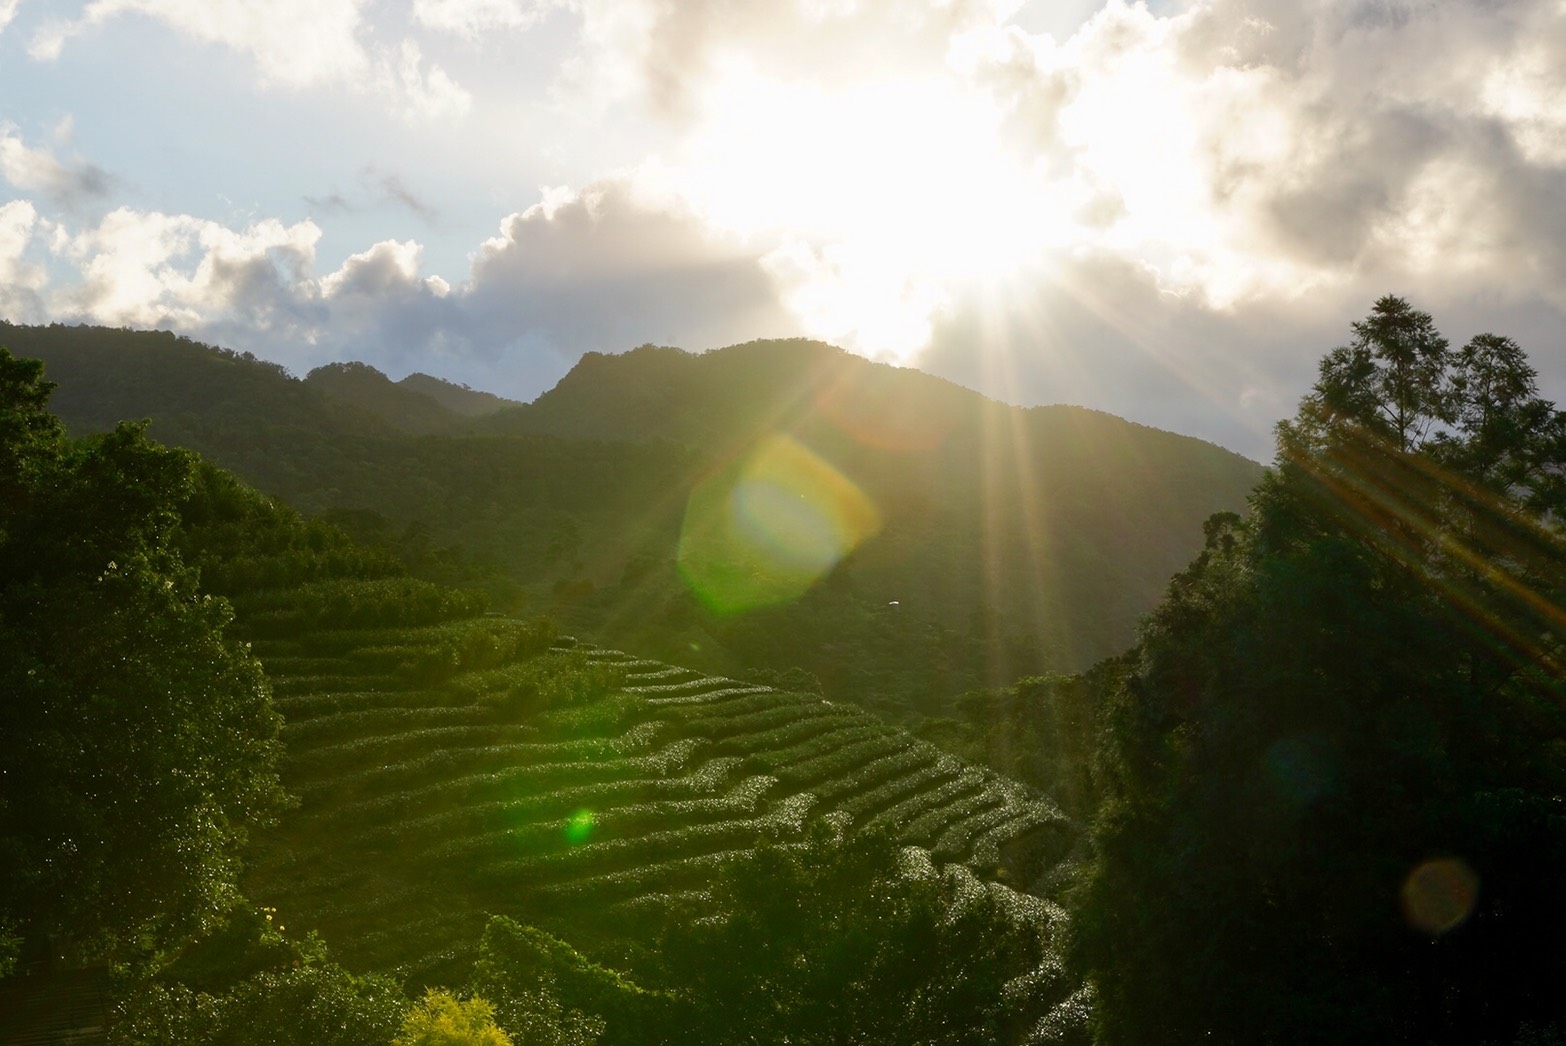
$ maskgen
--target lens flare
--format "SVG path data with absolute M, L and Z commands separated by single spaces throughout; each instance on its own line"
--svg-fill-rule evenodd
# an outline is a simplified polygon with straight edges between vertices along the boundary
M 572 815 L 566 823 L 564 833 L 567 840 L 574 845 L 580 844 L 586 841 L 594 826 L 594 815 L 589 809 L 581 809 Z
M 690 494 L 678 550 L 678 566 L 689 588 L 711 610 L 725 615 L 798 598 L 862 542 L 879 531 L 882 520 L 875 504 L 850 480 L 794 438 L 779 435 L 765 438 L 746 459 L 700 483 Z
M 1405 880 L 1401 891 L 1404 916 L 1409 925 L 1434 937 L 1446 933 L 1460 924 L 1471 914 L 1478 897 L 1479 877 L 1463 860 L 1456 858 L 1440 858 L 1425 862 L 1414 869 Z

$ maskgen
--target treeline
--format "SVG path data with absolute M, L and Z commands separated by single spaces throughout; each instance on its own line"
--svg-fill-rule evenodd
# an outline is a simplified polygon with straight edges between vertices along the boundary
M 1426 314 L 1388 296 L 1322 364 L 1319 381 L 1278 435 L 1279 456 L 1243 517 L 1226 513 L 1208 521 L 1205 551 L 1176 578 L 1129 656 L 1098 675 L 1098 741 L 1092 766 L 1094 856 L 1074 898 L 1074 964 L 1098 986 L 1097 1035 L 1101 1043 L 1552 1042 L 1566 1041 L 1566 1015 L 1555 956 L 1566 920 L 1566 592 L 1566 415 L 1538 395 L 1535 373 L 1515 342 L 1487 334 L 1453 350 Z
M 1057 985 L 1044 960 L 1056 929 L 1045 906 L 1019 907 L 958 869 L 909 866 L 889 840 L 872 834 L 845 838 L 819 832 L 806 846 L 770 846 L 723 869 L 713 886 L 731 916 L 674 927 L 647 945 L 647 960 L 634 978 L 597 962 L 559 938 L 505 916 L 490 918 L 466 983 L 428 990 L 416 1003 L 389 977 L 352 974 L 330 960 L 319 940 L 292 938 L 267 909 L 245 908 L 185 952 L 158 978 L 127 995 L 111 1042 L 155 1046 L 167 1043 L 365 1046 L 405 1043 L 715 1044 L 742 1042 L 973 1043 L 1017 1042 L 1049 1015 Z M 1084 1024 L 1086 997 L 1053 1014 L 1062 1042 L 1074 1041 Z
M 1 777 L 6 787 L 0 806 L 0 937 L 10 946 L 0 971 L 45 955 L 93 956 L 141 946 L 159 947 L 201 926 L 231 900 L 235 861 L 250 829 L 273 818 L 285 803 L 276 775 L 278 721 L 260 665 L 229 632 L 230 606 L 199 588 L 199 568 L 181 553 L 179 509 L 199 493 L 195 457 L 151 443 L 140 426 L 125 425 L 92 440 L 71 440 L 45 405 L 50 389 L 37 363 L 0 351 L 0 686 Z
M 475 616 L 488 608 L 483 594 L 412 579 L 394 555 L 353 544 L 338 528 L 303 518 L 192 454 L 152 442 L 141 424 L 120 424 L 107 434 L 72 440 L 47 405 L 53 388 L 38 361 L 19 359 L 0 347 L 0 688 L 0 729 L 8 741 L 0 751 L 0 854 L 7 872 L 0 887 L 0 975 L 27 962 L 161 948 L 204 925 L 232 902 L 238 854 L 255 828 L 270 823 L 287 805 L 277 778 L 279 721 L 261 665 L 242 639 L 336 626 L 389 627 Z M 436 653 L 441 663 L 480 659 L 484 653 L 457 645 Z M 554 633 L 545 628 L 529 652 L 540 653 Z

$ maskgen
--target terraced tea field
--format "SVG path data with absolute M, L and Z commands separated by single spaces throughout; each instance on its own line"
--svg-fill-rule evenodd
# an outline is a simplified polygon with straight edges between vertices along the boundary
M 880 826 L 940 863 L 964 864 L 982 876 L 1025 877 L 1064 851 L 1075 832 L 1051 802 L 1026 788 L 954 758 L 856 708 L 561 641 L 554 654 L 609 668 L 620 684 L 592 700 L 527 714 L 507 713 L 504 695 L 516 676 L 493 666 L 430 680 L 431 651 L 479 629 L 500 642 L 521 623 L 489 619 L 415 629 L 321 632 L 302 639 L 257 640 L 255 646 L 274 681 L 276 704 L 286 718 L 284 781 L 300 805 L 255 846 L 246 890 L 292 930 L 318 929 L 340 960 L 357 969 L 392 973 L 410 984 L 460 982 L 489 914 L 504 914 L 541 926 L 606 959 L 634 963 L 638 941 L 667 920 L 711 914 L 714 871 L 762 843 L 798 841 L 818 823 L 840 832 Z

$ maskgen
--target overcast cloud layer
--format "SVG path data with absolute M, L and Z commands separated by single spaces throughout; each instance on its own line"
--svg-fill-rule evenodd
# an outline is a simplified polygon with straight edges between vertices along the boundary
M 1014 403 L 1081 402 L 1267 458 L 1272 424 L 1292 412 L 1319 359 L 1383 293 L 1408 295 L 1458 344 L 1483 329 L 1513 335 L 1529 350 L 1551 397 L 1566 398 L 1566 2 L 1218 0 L 1146 5 L 961 0 L 812 0 L 749 5 L 725 0 L 93 0 L 0 0 L 0 316 L 18 322 L 61 321 L 172 329 L 304 369 L 335 359 L 364 359 L 397 376 L 419 369 L 526 400 L 547 388 L 585 351 L 622 351 L 648 341 L 701 350 L 764 336 L 808 335 L 939 373 Z

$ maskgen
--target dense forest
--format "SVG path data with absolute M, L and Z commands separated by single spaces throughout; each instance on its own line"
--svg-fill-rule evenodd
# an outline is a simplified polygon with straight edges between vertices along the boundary
M 1566 1040 L 1555 947 L 1566 922 L 1566 415 L 1543 397 L 1522 348 L 1488 333 L 1453 349 L 1426 312 L 1388 296 L 1329 354 L 1243 504 L 1215 497 L 1240 470 L 1181 441 L 1083 412 L 1018 412 L 801 344 L 760 343 L 699 357 L 657 348 L 586 360 L 554 392 L 527 406 L 342 365 L 297 382 L 258 362 L 163 336 L 7 328 L 48 348 L 77 386 L 68 436 L 43 365 L 0 349 L 0 709 L 8 742 L 0 756 L 0 1021 L 25 1027 L 27 988 L 63 968 L 110 963 L 113 1042 L 485 1042 L 1554 1043 Z M 1037 626 L 1107 553 L 1087 551 L 1042 575 L 1029 556 L 1087 549 L 1077 527 L 1144 521 L 1205 498 L 1183 566 L 1170 567 L 1128 642 L 1106 651 L 1111 625 L 1064 660 L 1061 630 Z M 850 547 L 805 543 L 773 561 L 698 511 L 753 482 L 766 536 L 862 534 Z M 307 516 L 193 453 L 152 439 L 206 444 L 259 486 L 335 482 Z M 517 508 L 491 545 L 458 526 L 446 490 Z M 1006 576 L 989 622 L 917 617 L 923 598 L 981 600 L 990 574 Z M 116 397 L 141 380 L 158 392 L 152 426 L 110 418 Z M 988 519 L 989 496 L 1015 476 L 1077 506 L 1051 514 L 1024 489 Z M 776 515 L 773 487 L 795 498 L 831 490 L 825 515 Z M 118 336 L 144 365 L 88 366 L 94 341 Z M 488 467 L 527 487 L 527 500 L 467 491 Z M 394 479 L 409 502 L 398 516 L 372 492 Z M 1023 603 L 1013 590 L 1046 579 L 1062 587 Z M 532 524 L 527 554 L 502 554 Z
M 1108 1042 L 1561 1042 L 1566 1030 L 1555 953 L 1566 919 L 1559 886 L 1566 869 L 1566 572 L 1561 535 L 1566 498 L 1566 415 L 1538 396 L 1534 372 L 1514 341 L 1482 334 L 1454 351 L 1425 314 L 1390 296 L 1354 327 L 1354 341 L 1329 353 L 1297 416 L 1278 429 L 1278 458 L 1244 516 L 1216 516 L 1207 526 L 1207 548 L 1174 582 L 1104 692 L 1094 862 L 1077 898 L 1076 962 L 1098 987 L 1101 1041 Z

